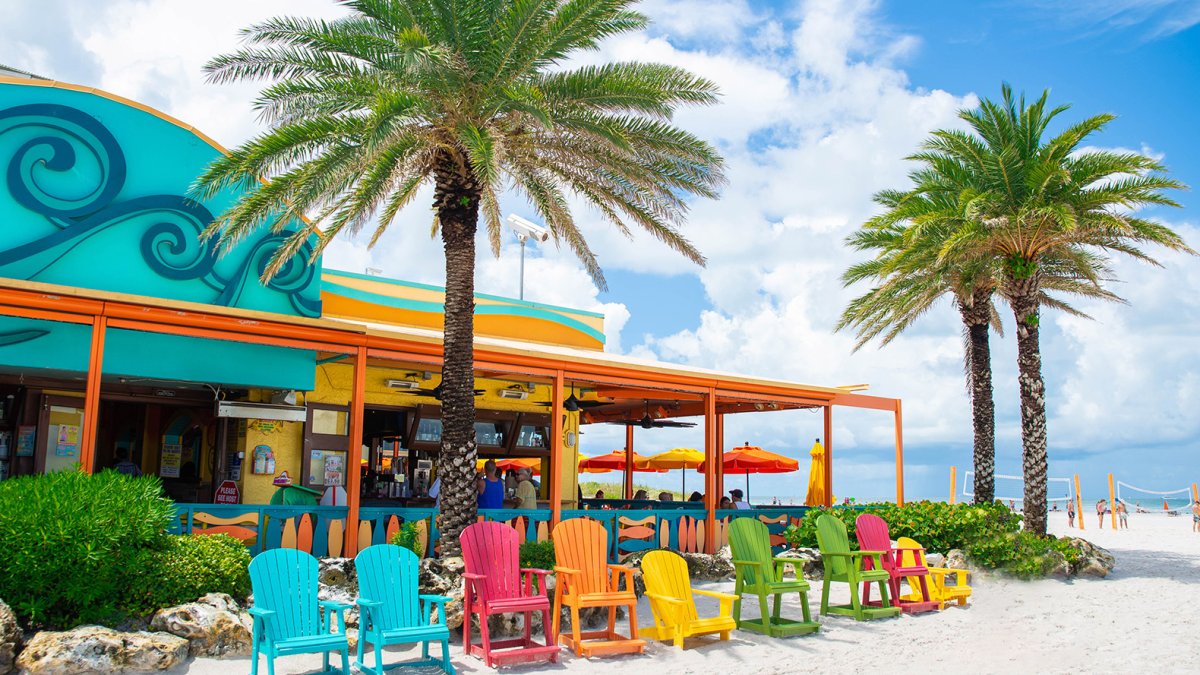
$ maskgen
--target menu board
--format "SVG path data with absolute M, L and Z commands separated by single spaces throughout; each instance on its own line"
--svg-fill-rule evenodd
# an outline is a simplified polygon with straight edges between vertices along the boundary
M 180 472 L 182 461 L 183 447 L 178 443 L 164 443 L 162 450 L 162 457 L 159 474 L 161 477 L 176 478 L 180 477 Z
M 341 451 L 323 450 L 311 450 L 307 480 L 307 484 L 317 486 L 345 486 L 345 453 Z

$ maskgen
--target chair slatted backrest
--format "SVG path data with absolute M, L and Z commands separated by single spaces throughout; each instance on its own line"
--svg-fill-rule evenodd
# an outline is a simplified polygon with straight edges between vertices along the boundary
M 647 592 L 668 597 L 680 599 L 685 602 L 684 621 L 694 621 L 698 618 L 691 590 L 690 577 L 686 561 L 680 556 L 670 551 L 662 550 L 655 550 L 648 553 L 643 557 L 641 565 Z
M 485 576 L 482 585 L 484 597 L 489 601 L 523 597 L 524 593 L 521 583 L 519 556 L 520 535 L 513 527 L 501 522 L 487 521 L 472 524 L 464 529 L 460 537 L 466 572 Z
M 887 523 L 881 518 L 873 514 L 861 514 L 855 519 L 856 535 L 860 549 L 885 552 L 881 559 L 884 568 L 889 570 L 894 566 L 890 552 L 892 547 Z M 869 559 L 864 563 L 864 567 L 869 569 L 872 563 Z
M 555 528 L 552 535 L 556 558 L 556 565 L 580 571 L 579 577 L 573 581 L 578 584 L 576 592 L 580 594 L 604 593 L 609 591 L 607 570 L 608 540 L 607 530 L 598 522 L 584 518 L 575 518 L 562 521 Z
M 364 600 L 381 602 L 382 606 L 374 612 L 381 630 L 427 626 L 429 622 L 429 616 L 421 617 L 419 598 L 419 559 L 411 550 L 391 544 L 372 545 L 359 553 L 354 560 L 359 588 L 359 597 Z
M 274 549 L 260 554 L 251 560 L 249 567 L 255 606 L 276 613 L 266 622 L 271 638 L 277 640 L 321 634 L 321 623 L 318 602 L 318 561 L 308 553 L 292 549 Z
M 849 541 L 845 524 L 841 519 L 831 515 L 823 514 L 817 518 L 817 538 L 818 546 L 822 553 L 850 553 Z M 844 577 L 848 574 L 850 562 L 846 558 L 839 556 L 823 556 L 823 564 L 834 577 Z
M 733 559 L 760 563 L 764 578 L 759 579 L 760 573 L 752 567 L 743 567 L 745 584 L 757 585 L 761 582 L 774 583 L 773 558 L 768 527 L 757 519 L 748 517 L 740 517 L 733 520 L 729 528 L 729 541 Z
M 899 557 L 899 565 L 903 567 L 927 566 L 925 556 L 923 551 L 901 551 Z M 922 548 L 920 544 L 911 538 L 905 537 L 900 537 L 897 541 L 898 548 L 903 549 L 917 549 Z

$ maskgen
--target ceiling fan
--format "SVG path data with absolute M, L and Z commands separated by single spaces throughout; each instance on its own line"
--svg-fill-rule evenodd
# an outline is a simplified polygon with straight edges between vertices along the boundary
M 575 395 L 575 390 L 572 383 L 570 395 L 563 401 L 563 409 L 569 412 L 575 412 L 584 409 L 608 405 L 611 404 L 608 402 L 587 400 L 579 398 Z M 537 403 L 544 406 L 549 407 L 553 405 L 553 401 L 542 401 Z
M 422 389 L 402 390 L 395 392 L 399 394 L 424 396 L 431 397 L 439 401 L 443 400 L 443 392 L 442 383 L 440 383 L 431 389 Z M 479 396 L 485 393 L 486 390 L 480 389 L 473 389 L 474 396 Z
M 691 422 L 682 422 L 671 420 L 661 420 L 653 418 L 650 414 L 649 401 L 645 401 L 645 413 L 643 417 L 639 419 L 631 419 L 615 421 L 610 421 L 607 423 L 628 426 L 638 426 L 645 429 L 658 428 L 690 428 L 697 425 Z

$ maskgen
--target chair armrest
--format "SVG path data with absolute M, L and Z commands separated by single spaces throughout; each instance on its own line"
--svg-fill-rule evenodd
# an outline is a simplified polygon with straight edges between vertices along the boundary
M 762 567 L 762 563 L 758 561 L 754 561 L 736 560 L 731 560 L 735 567 L 742 565 L 749 565 L 758 567 Z
M 693 594 L 701 595 L 715 598 L 725 600 L 725 599 L 733 601 L 738 599 L 738 596 L 732 594 L 714 591 L 709 591 L 697 589 L 692 589 Z
M 580 570 L 559 566 L 556 565 L 553 570 L 554 573 L 559 574 L 564 574 L 572 576 L 581 574 Z
M 549 570 L 534 568 L 521 568 L 520 571 L 522 573 L 529 573 L 541 576 L 545 576 L 553 573 Z
M 275 616 L 276 612 L 272 610 L 267 610 L 256 606 L 252 606 L 247 609 L 249 614 L 253 617 L 261 619 L 268 619 Z
M 344 612 L 353 606 L 347 603 L 328 600 L 318 600 L 318 607 L 326 611 L 322 618 L 325 619 L 324 630 L 334 629 L 333 619 L 335 612 L 339 619 L 341 626 L 341 630 L 334 630 L 334 633 L 345 633 L 347 627 Z
M 655 601 L 666 603 L 673 606 L 683 606 L 687 604 L 685 600 L 669 596 L 648 592 L 644 594 L 649 598 Z
M 433 594 L 419 594 L 419 600 L 425 601 L 437 604 L 444 604 L 450 601 L 452 599 L 448 596 Z
M 607 568 L 610 574 L 609 586 L 612 591 L 619 591 L 619 583 L 617 575 L 622 575 L 626 578 L 627 591 L 634 592 L 633 580 L 634 570 L 626 565 L 612 564 L 608 564 Z
M 360 597 L 357 601 L 357 604 L 361 607 L 371 609 L 383 606 L 383 601 L 365 600 Z
M 486 579 L 486 575 L 474 573 L 465 572 L 460 575 L 465 579 L 476 581 Z
M 839 552 L 828 552 L 822 551 L 821 553 L 822 557 L 838 557 L 853 558 L 860 557 L 863 552 L 859 551 Z
M 774 557 L 776 575 L 779 580 L 782 580 L 782 575 L 788 565 L 790 565 L 797 577 L 803 578 L 803 561 L 795 558 L 781 557 Z
M 335 611 L 344 611 L 352 608 L 352 604 L 329 600 L 323 600 L 318 602 L 319 606 L 323 608 Z M 374 601 L 360 601 L 361 602 L 365 602 L 369 603 Z
M 956 584 L 965 585 L 970 575 L 970 571 L 956 568 L 939 568 L 929 567 L 928 569 L 931 574 L 945 577 L 953 574 L 956 578 Z

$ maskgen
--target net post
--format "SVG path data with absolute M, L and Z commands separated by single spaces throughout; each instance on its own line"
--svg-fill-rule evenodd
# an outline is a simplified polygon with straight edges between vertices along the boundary
M 950 466 L 950 485 L 949 504 L 955 504 L 956 490 L 957 483 L 956 476 L 956 466 Z
M 1080 488 L 1080 484 L 1078 474 L 1074 475 L 1075 492 L 1077 519 L 1078 527 L 1081 530 L 1085 530 L 1083 506 Z
M 1193 503 L 1200 502 L 1200 490 L 1198 490 L 1197 483 L 1193 483 L 1192 485 Z
M 1117 525 L 1116 502 L 1114 488 L 1114 483 L 1113 474 L 1108 474 L 1108 479 L 1110 498 L 1110 506 L 1111 522 L 1113 530 L 1117 530 Z

